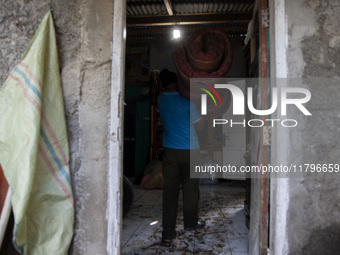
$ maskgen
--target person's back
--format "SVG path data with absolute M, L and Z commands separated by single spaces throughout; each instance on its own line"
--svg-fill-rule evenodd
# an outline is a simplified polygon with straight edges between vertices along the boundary
M 198 221 L 198 204 L 199 184 L 198 179 L 190 179 L 190 153 L 193 150 L 199 153 L 199 147 L 197 137 L 193 123 L 201 118 L 195 106 L 187 99 L 180 95 L 177 84 L 177 75 L 165 69 L 160 74 L 160 79 L 162 84 L 166 91 L 158 96 L 158 109 L 164 126 L 163 141 L 164 150 L 162 172 L 164 184 L 163 195 L 163 219 L 162 246 L 170 247 L 172 240 L 176 235 L 176 225 L 178 201 L 180 186 L 182 183 L 183 201 L 184 229 L 191 230 L 203 227 L 206 223 Z
M 181 149 L 198 149 L 199 147 L 197 140 L 197 134 L 192 123 L 200 118 L 195 106 L 187 99 L 180 95 L 179 91 L 167 91 L 159 95 L 158 102 L 158 106 L 161 118 L 163 122 L 164 127 L 163 142 L 163 146 L 168 148 Z M 195 119 L 191 120 L 190 115 L 194 118 Z M 191 109 L 191 115 L 190 114 L 190 107 Z

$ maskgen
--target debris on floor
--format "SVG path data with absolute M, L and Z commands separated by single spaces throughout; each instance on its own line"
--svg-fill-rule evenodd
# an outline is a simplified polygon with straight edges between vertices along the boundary
M 162 231 L 162 190 L 145 190 L 135 185 L 135 199 L 134 204 L 130 212 L 123 220 L 122 251 L 122 255 L 148 255 L 171 254 L 215 254 L 248 255 L 248 230 L 245 224 L 244 204 L 245 194 L 245 189 L 242 181 L 222 183 L 215 185 L 201 185 L 200 190 L 199 217 L 206 222 L 205 228 L 189 232 L 184 231 L 182 209 L 182 200 L 180 194 L 179 203 L 177 225 L 177 237 L 173 240 L 171 248 L 167 248 L 160 246 L 161 235 Z

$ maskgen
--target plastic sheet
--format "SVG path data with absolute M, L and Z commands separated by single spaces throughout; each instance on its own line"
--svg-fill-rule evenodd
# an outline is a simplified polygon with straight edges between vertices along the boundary
M 49 11 L 44 18 L 30 43 L 19 64 L 13 69 L 0 92 L 0 160 L 6 178 L 13 193 L 12 200 L 12 206 L 15 219 L 14 240 L 14 245 L 21 254 L 27 254 L 42 255 L 51 254 L 55 255 L 67 253 L 73 235 L 74 213 L 74 207 L 69 166 L 69 152 L 58 60 L 55 33 L 52 16 Z

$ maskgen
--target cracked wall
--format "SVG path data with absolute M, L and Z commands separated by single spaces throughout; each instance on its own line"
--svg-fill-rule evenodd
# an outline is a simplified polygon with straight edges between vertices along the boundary
M 52 9 L 56 29 L 59 60 L 61 74 L 70 151 L 70 165 L 73 183 L 76 211 L 75 233 L 70 254 L 106 254 L 107 232 L 106 210 L 107 206 L 107 187 L 108 147 L 107 140 L 110 105 L 112 19 L 113 1 L 105 0 L 96 1 L 92 0 L 79 1 L 81 0 L 69 1 L 65 0 L 51 1 L 27 0 L 16 0 L 10 1 L 0 0 L 0 84 L 2 85 L 13 67 L 17 64 L 42 19 L 48 10 Z
M 339 139 L 340 127 L 339 103 L 340 91 L 339 85 L 340 63 L 340 5 L 339 1 L 305 0 L 299 1 L 286 1 L 286 13 L 288 24 L 288 46 L 287 50 L 288 72 L 288 77 L 314 78 L 308 85 L 312 98 L 308 106 L 312 113 L 312 117 L 300 118 L 301 126 L 297 131 L 291 131 L 288 145 L 289 149 L 289 163 L 317 163 L 322 164 L 339 163 L 340 153 Z M 287 219 L 287 242 L 288 250 L 286 254 L 338 254 L 340 247 L 340 208 L 338 202 L 340 198 L 339 175 L 327 174 L 305 174 L 298 178 L 289 178 L 289 205 Z M 296 112 L 292 116 L 297 116 Z

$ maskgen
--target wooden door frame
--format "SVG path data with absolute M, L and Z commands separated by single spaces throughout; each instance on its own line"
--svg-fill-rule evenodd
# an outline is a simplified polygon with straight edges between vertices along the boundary
M 268 24 L 264 24 L 264 15 L 269 14 L 268 4 L 268 0 L 256 0 L 253 13 L 252 28 L 253 33 L 250 41 L 251 47 L 251 52 L 250 54 L 251 62 L 256 61 L 255 58 L 258 53 L 258 63 L 259 69 L 258 79 L 259 77 L 258 89 L 260 90 L 261 104 L 260 109 L 269 109 L 270 88 L 269 77 L 270 76 L 269 69 L 269 45 L 268 41 L 269 37 L 269 28 Z M 269 198 L 269 173 L 261 174 L 260 187 L 260 218 L 259 229 L 260 233 L 259 240 L 259 255 L 268 255 L 269 239 L 269 204 L 268 206 Z M 258 149 L 260 154 L 257 164 L 266 165 L 270 164 L 270 145 L 264 141 L 264 131 L 269 129 L 269 122 L 265 120 L 270 118 L 270 116 L 260 116 L 264 124 L 261 130 L 259 145 Z M 257 45 L 257 38 L 258 40 L 259 45 Z
M 265 25 L 263 16 L 266 11 L 269 13 L 267 0 L 259 0 L 259 44 L 260 50 L 259 55 L 260 75 L 261 97 L 261 101 L 262 109 L 269 109 L 269 97 L 270 93 L 269 82 L 269 49 L 268 45 L 269 31 L 269 26 Z M 269 218 L 268 202 L 269 192 L 269 176 L 268 171 L 262 175 L 260 185 L 261 193 L 260 191 L 261 199 L 260 205 L 261 207 L 260 235 L 260 255 L 268 255 L 268 248 L 269 244 L 268 240 L 269 232 L 268 226 Z M 270 118 L 270 116 L 262 116 L 262 120 L 263 120 L 265 124 L 262 128 L 260 151 L 261 151 L 261 164 L 266 166 L 270 163 L 269 156 L 270 145 L 264 142 L 264 131 L 269 128 L 269 123 L 265 120 Z
M 112 63 L 111 94 L 111 112 L 110 119 L 109 150 L 109 159 L 108 190 L 109 194 L 108 203 L 108 229 L 107 246 L 108 254 L 120 254 L 121 245 L 122 217 L 122 184 L 123 162 L 123 123 L 124 113 L 123 104 L 124 92 L 125 70 L 126 21 L 126 1 L 114 0 L 113 21 Z M 268 35 L 269 28 L 262 25 L 262 10 L 268 9 L 268 4 L 267 0 L 256 0 L 254 12 L 258 12 L 260 48 L 259 57 L 260 63 L 260 78 L 269 78 L 269 58 Z M 268 254 L 268 206 L 269 176 L 265 176 L 261 180 L 261 211 L 260 234 L 260 255 Z M 269 109 L 269 81 L 262 79 L 261 86 L 262 109 Z M 269 160 L 269 146 L 263 144 L 263 135 L 261 135 L 261 163 L 268 166 Z M 269 117 L 264 115 L 261 119 L 265 120 Z M 268 121 L 263 122 L 268 124 Z

